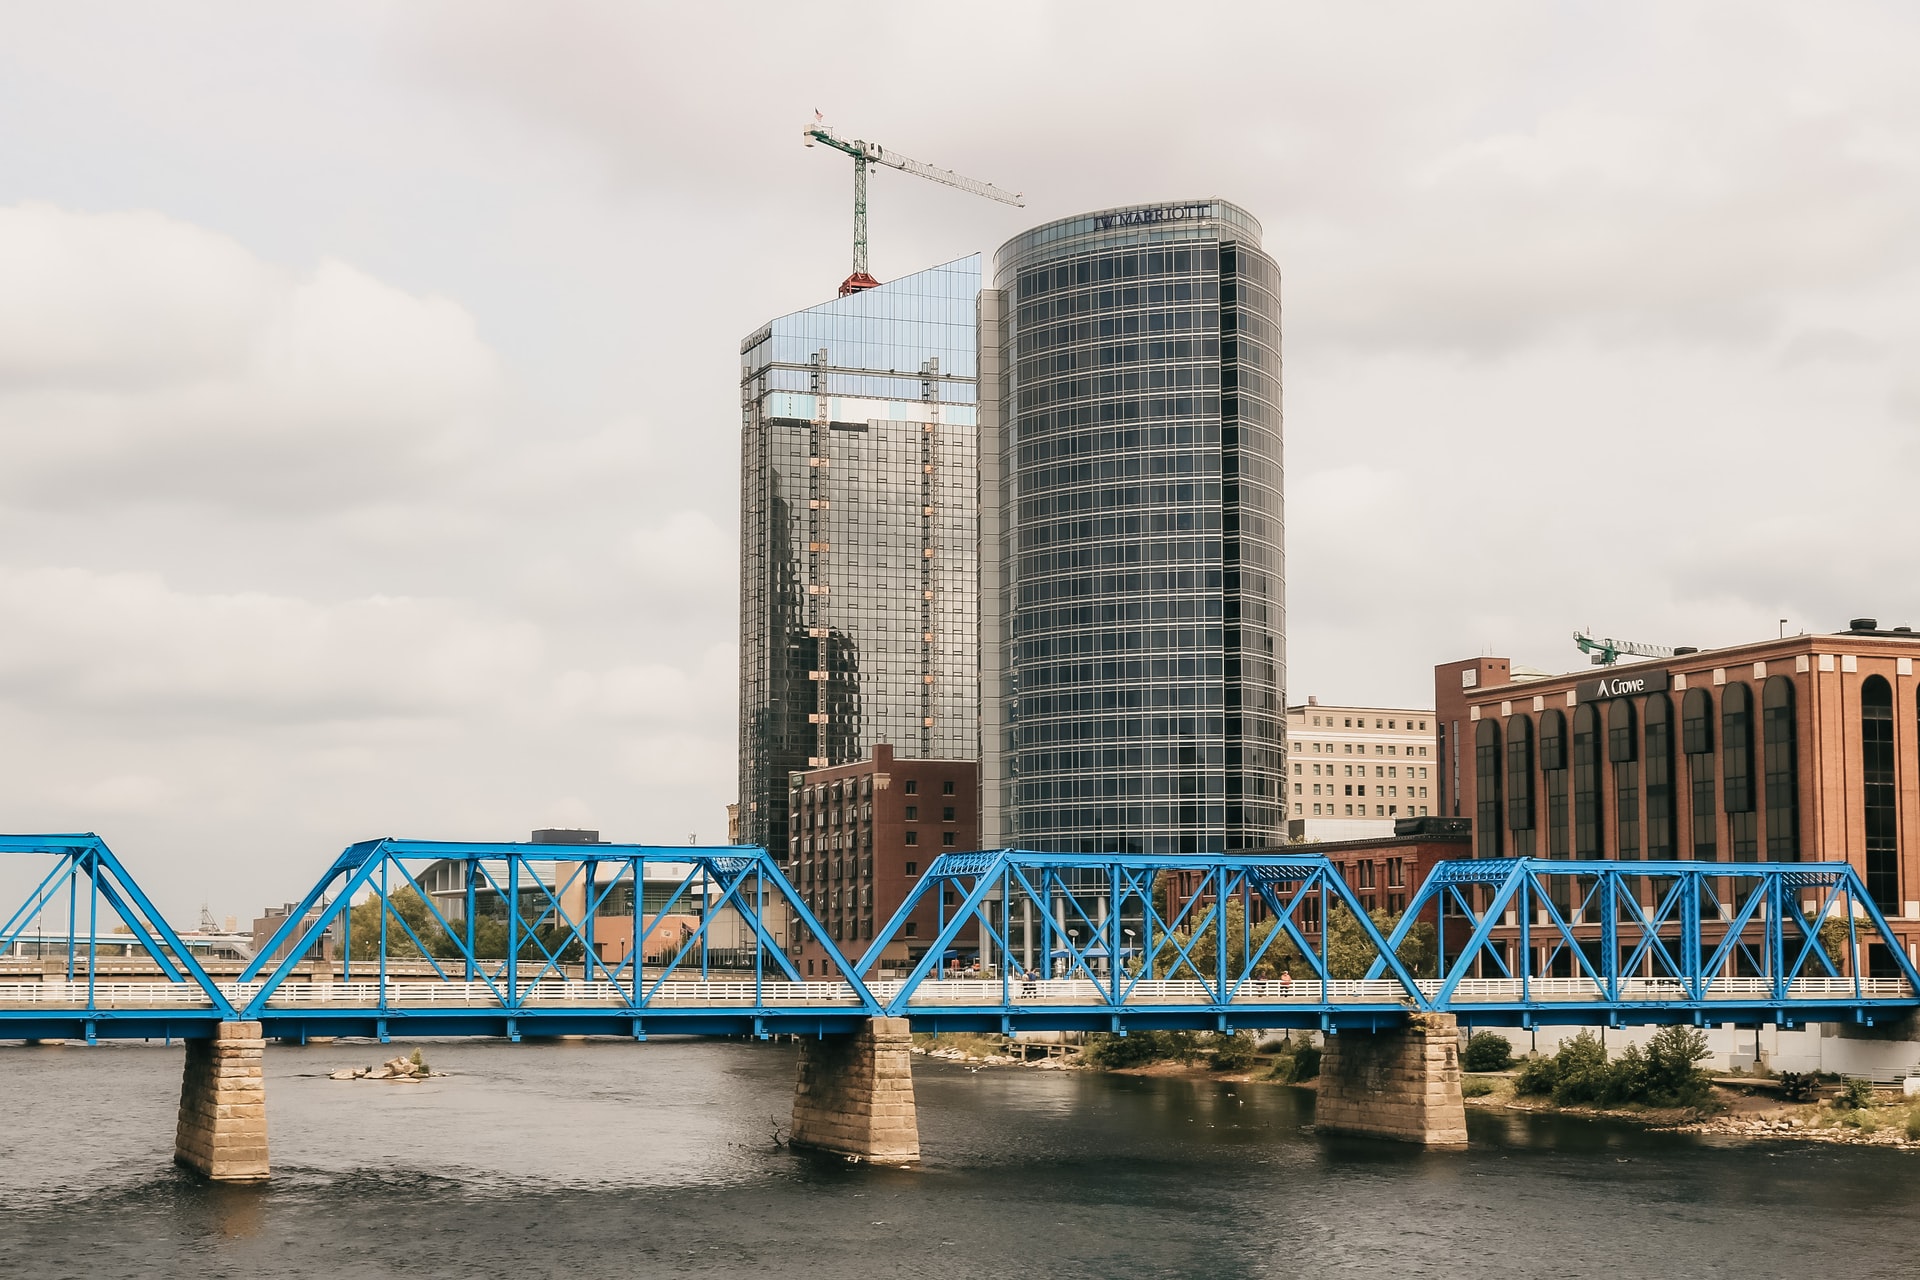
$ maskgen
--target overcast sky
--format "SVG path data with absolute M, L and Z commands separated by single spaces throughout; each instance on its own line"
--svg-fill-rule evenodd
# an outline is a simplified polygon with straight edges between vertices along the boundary
M 1020 211 L 882 170 L 872 181 L 873 272 L 884 279 L 984 249 L 1039 221 L 1104 206 L 1219 194 L 1253 210 L 1284 273 L 1290 697 L 1430 706 L 1432 664 L 1489 651 L 1558 671 L 1579 665 L 1570 632 L 1713 646 L 1870 616 L 1920 623 L 1912 494 L 1920 477 L 1920 20 L 1912 6 L 1847 4 L 832 4 L 45 4 L 0 2 L 0 831 L 98 830 L 178 918 L 253 911 L 300 894 L 344 843 L 369 836 L 520 838 L 537 825 L 592 825 L 613 839 L 721 841 L 735 775 L 738 339 L 772 317 L 825 299 L 848 270 L 850 165 L 798 137 L 816 106 L 844 131 L 1027 194 Z

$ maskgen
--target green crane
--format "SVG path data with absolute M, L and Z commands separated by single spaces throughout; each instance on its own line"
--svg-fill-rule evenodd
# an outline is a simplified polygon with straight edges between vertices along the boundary
M 1655 658 L 1676 656 L 1675 648 L 1610 639 L 1598 639 L 1577 630 L 1573 635 L 1576 645 L 1582 653 L 1588 654 L 1593 665 L 1610 666 L 1618 662 L 1622 656 L 1631 656 Z
M 867 218 L 867 178 L 869 164 L 881 164 L 939 183 L 1017 207 L 1025 207 L 1021 193 L 1009 193 L 992 185 L 912 159 L 876 144 L 860 140 L 842 140 L 824 122 L 820 112 L 816 111 L 814 123 L 803 131 L 804 145 L 811 147 L 817 142 L 849 155 L 854 159 L 854 229 L 852 273 L 839 289 L 840 297 L 879 284 L 869 273 Z

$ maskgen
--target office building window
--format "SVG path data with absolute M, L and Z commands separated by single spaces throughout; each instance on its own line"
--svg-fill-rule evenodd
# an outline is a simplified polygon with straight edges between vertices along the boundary
M 1794 686 L 1790 677 L 1774 676 L 1763 686 L 1763 757 L 1766 818 L 1767 857 L 1771 860 L 1798 860 L 1799 852 L 1797 788 L 1797 729 Z
M 1721 732 L 1722 799 L 1728 822 L 1730 860 L 1750 862 L 1758 860 L 1757 815 L 1754 802 L 1753 769 L 1753 721 L 1751 692 L 1744 683 L 1729 683 L 1722 695 Z
M 1477 806 L 1475 818 L 1476 840 L 1476 856 L 1483 858 L 1499 858 L 1502 853 L 1502 830 L 1501 775 L 1503 767 L 1500 730 L 1496 721 L 1483 718 L 1476 732 L 1475 749 Z
M 1547 856 L 1564 859 L 1569 856 L 1567 747 L 1565 715 L 1560 710 L 1548 710 L 1542 717 L 1539 755 L 1544 785 L 1547 815 Z
M 1715 763 L 1713 740 L 1713 708 L 1711 696 L 1704 688 L 1689 690 L 1682 704 L 1682 745 L 1686 756 L 1691 795 L 1692 857 L 1699 860 L 1717 859 Z
M 1643 783 L 1645 795 L 1645 848 L 1648 859 L 1669 860 L 1675 856 L 1675 812 L 1673 778 L 1673 733 L 1671 701 L 1665 693 L 1654 693 L 1646 699 L 1644 711 L 1644 734 Z
M 1892 688 L 1884 677 L 1876 675 L 1866 678 L 1861 687 L 1863 810 L 1865 837 L 1865 882 L 1870 897 L 1887 915 L 1900 912 L 1896 771 L 1895 767 Z
M 1601 739 L 1599 717 L 1592 704 L 1582 704 L 1575 711 L 1573 729 L 1574 852 L 1575 858 L 1600 858 L 1603 853 L 1601 846 L 1603 831 L 1601 792 Z
M 1640 858 L 1640 807 L 1638 749 L 1634 707 L 1629 699 L 1617 699 L 1610 705 L 1607 718 L 1609 762 L 1612 766 L 1615 794 L 1616 840 L 1615 857 L 1622 859 Z
M 1506 769 L 1507 825 L 1512 834 L 1512 855 L 1520 857 L 1532 856 L 1536 852 L 1535 829 L 1534 772 L 1533 764 L 1534 748 L 1532 721 L 1527 715 L 1515 714 L 1507 719 Z

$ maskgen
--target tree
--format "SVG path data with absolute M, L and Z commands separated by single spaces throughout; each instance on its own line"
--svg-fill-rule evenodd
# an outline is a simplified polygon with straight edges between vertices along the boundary
M 349 921 L 352 959 L 374 959 L 379 955 L 382 915 L 388 912 L 386 954 L 391 957 L 411 958 L 444 955 L 450 943 L 422 896 L 412 886 L 406 886 L 384 900 L 377 894 L 350 908 Z M 424 953 L 409 931 L 428 946 Z
M 1341 905 L 1331 910 L 1327 942 L 1329 976 L 1336 979 L 1362 979 L 1381 954 L 1354 914 Z M 1433 976 L 1436 949 L 1434 928 L 1426 921 L 1415 923 L 1395 953 L 1416 979 Z M 1383 938 L 1389 936 L 1404 913 L 1389 916 L 1385 911 L 1377 909 L 1369 914 L 1370 921 Z
M 1238 896 L 1229 897 L 1224 910 L 1229 978 L 1240 977 L 1243 955 L 1260 954 L 1247 977 L 1274 978 L 1302 963 L 1300 952 L 1284 934 L 1266 945 L 1281 923 L 1274 917 L 1254 923 L 1250 937 L 1244 908 Z M 1198 903 L 1193 910 L 1200 918 L 1189 917 L 1195 928 L 1190 932 L 1176 932 L 1167 939 L 1167 948 L 1159 949 L 1155 976 L 1212 981 L 1216 977 L 1220 928 L 1216 928 L 1212 910 Z M 1188 957 L 1194 968 L 1181 963 L 1177 974 L 1167 970 L 1175 963 L 1170 948 L 1192 942 Z
M 387 926 L 386 955 L 406 959 L 459 959 L 469 931 L 464 918 L 456 917 L 443 929 L 419 891 L 407 885 L 386 898 Z M 584 958 L 584 945 L 564 925 L 551 921 L 534 926 L 540 908 L 532 897 L 522 901 L 519 960 L 543 965 L 550 953 L 562 964 L 580 963 Z M 350 909 L 351 955 L 355 960 L 372 960 L 379 954 L 382 899 L 376 894 Z M 509 948 L 509 922 L 504 915 L 478 915 L 472 928 L 475 959 L 505 959 Z M 426 946 L 423 952 L 415 937 Z

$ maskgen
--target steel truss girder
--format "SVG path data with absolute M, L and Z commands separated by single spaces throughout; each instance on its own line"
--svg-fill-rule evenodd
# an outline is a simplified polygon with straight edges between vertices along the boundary
M 273 997 L 321 936 L 343 918 L 350 931 L 352 901 L 364 893 L 380 903 L 381 936 L 374 961 L 379 1005 L 375 1011 L 329 1011 L 311 1018 L 451 1017 L 453 1011 L 397 1011 L 388 1006 L 390 927 L 396 925 L 441 981 L 454 981 L 441 960 L 490 991 L 497 1005 L 476 1016 L 536 1021 L 545 1026 L 567 1017 L 626 1023 L 639 1035 L 646 1020 L 681 1016 L 652 1004 L 662 985 L 697 964 L 701 981 L 708 979 L 713 924 L 730 907 L 752 931 L 754 1002 L 746 1017 L 781 1017 L 790 1011 L 763 1008 L 759 995 L 767 980 L 800 981 L 797 970 L 765 923 L 764 904 L 784 901 L 798 926 L 820 935 L 820 924 L 765 850 L 758 847 L 651 846 L 628 844 L 561 845 L 514 842 L 439 842 L 386 839 L 357 843 L 344 850 L 241 976 L 241 983 L 260 982 L 243 1016 L 271 1020 L 293 1016 L 273 1013 Z M 571 944 L 580 944 L 584 977 L 620 994 L 620 1006 L 572 1010 L 529 1005 L 528 996 L 543 979 L 569 977 L 560 959 Z M 613 965 L 598 957 L 592 923 L 616 887 L 632 887 L 635 937 L 625 957 Z M 507 908 L 508 936 L 504 957 L 478 956 L 473 933 L 481 890 L 517 905 L 530 898 L 533 910 Z M 441 912 L 412 869 L 444 860 L 461 867 L 467 909 L 458 927 Z M 456 954 L 438 958 L 392 905 L 393 897 L 408 889 L 417 894 Z M 662 920 L 683 906 L 699 919 L 656 972 L 648 976 L 643 962 Z M 645 886 L 648 865 L 686 865 L 666 901 L 646 915 Z M 829 943 L 825 944 L 856 1010 L 875 1017 L 880 1004 Z M 353 982 L 351 933 L 343 940 L 343 983 Z M 577 889 L 584 901 L 577 920 L 562 901 Z M 551 927 L 551 944 L 538 933 Z
M 74 997 L 83 985 L 85 997 L 0 1009 L 0 1026 L 10 1038 L 83 1038 L 179 1035 L 210 1022 L 237 1017 L 236 1009 L 105 842 L 89 832 L 34 835 L 0 835 L 0 856 L 47 859 L 48 869 L 20 903 L 0 916 L 0 955 L 9 954 L 50 906 L 65 905 L 64 994 Z M 105 941 L 150 959 L 173 994 L 162 1011 L 135 1010 L 103 1004 L 99 946 Z M 174 1007 L 174 1001 L 191 1002 L 199 1007 Z
M 1388 941 L 1397 946 L 1421 917 L 1433 917 L 1439 938 L 1439 980 L 1433 1004 L 1484 1022 L 1489 1014 L 1535 1020 L 1563 1010 L 1644 1021 L 1654 1012 L 1694 1021 L 1817 1020 L 1809 1010 L 1844 1010 L 1849 1019 L 1919 1004 L 1920 975 L 1850 864 L 1552 860 L 1526 858 L 1436 863 Z M 1521 999 L 1510 1005 L 1456 1000 L 1475 964 L 1521 982 Z M 1881 942 L 1909 987 L 1909 997 L 1889 1000 L 1866 990 L 1865 943 Z M 1575 974 L 1575 990 L 1544 999 L 1532 990 L 1564 955 Z M 1628 985 L 1644 976 L 1677 984 L 1678 997 L 1654 1002 L 1631 999 Z M 1822 925 L 1841 918 L 1847 922 L 1847 942 L 1836 963 L 1819 940 Z M 1749 1002 L 1729 988 L 1743 965 L 1768 982 L 1764 994 Z M 1793 984 L 1813 976 L 1847 983 L 1851 990 L 1796 994 Z M 1468 937 L 1453 953 L 1447 951 L 1449 911 L 1467 923 Z M 1502 929 L 1518 934 L 1513 964 L 1494 937 Z M 1811 915 L 1802 900 L 1811 893 Z
M 1115 1032 L 1172 1018 L 1187 1026 L 1282 1026 L 1289 1017 L 1324 1026 L 1343 1016 L 1396 1017 L 1432 1006 L 1327 858 L 1306 856 L 1180 855 L 1059 854 L 1009 849 L 942 855 L 929 866 L 857 963 L 856 973 L 868 976 L 889 944 L 905 939 L 906 924 L 932 894 L 939 922 L 935 937 L 886 1005 L 888 1014 L 949 1023 L 986 1021 L 1063 1029 L 1094 1021 Z M 1397 988 L 1368 1007 L 1251 1001 L 1240 998 L 1270 949 L 1283 936 L 1293 942 L 1322 991 L 1328 979 L 1326 929 L 1317 927 L 1317 946 L 1302 923 L 1302 908 L 1311 902 L 1323 923 L 1336 906 L 1351 911 Z M 991 954 L 1001 998 L 964 1009 L 915 1005 L 926 984 L 939 982 L 942 957 L 968 930 L 977 928 L 983 962 Z M 1039 925 L 1040 953 L 1049 969 L 1086 979 L 1099 997 L 1080 1006 L 1038 1008 L 1022 1003 L 1018 956 L 1032 957 L 1033 938 L 1025 935 L 1016 949 L 1011 936 L 1015 903 Z M 1199 984 L 1201 997 L 1178 1010 L 1129 1002 L 1142 983 L 1186 975 Z M 1177 907 L 1156 901 L 1158 877 L 1171 873 L 1196 875 L 1200 886 Z M 1229 955 L 1228 903 L 1241 903 L 1240 952 Z M 1251 939 L 1256 908 L 1277 922 L 1257 948 Z M 1132 918 L 1142 926 L 1136 968 L 1127 970 Z M 1207 938 L 1213 939 L 1211 972 L 1204 972 L 1193 955 Z M 957 899 L 948 915 L 949 891 Z

